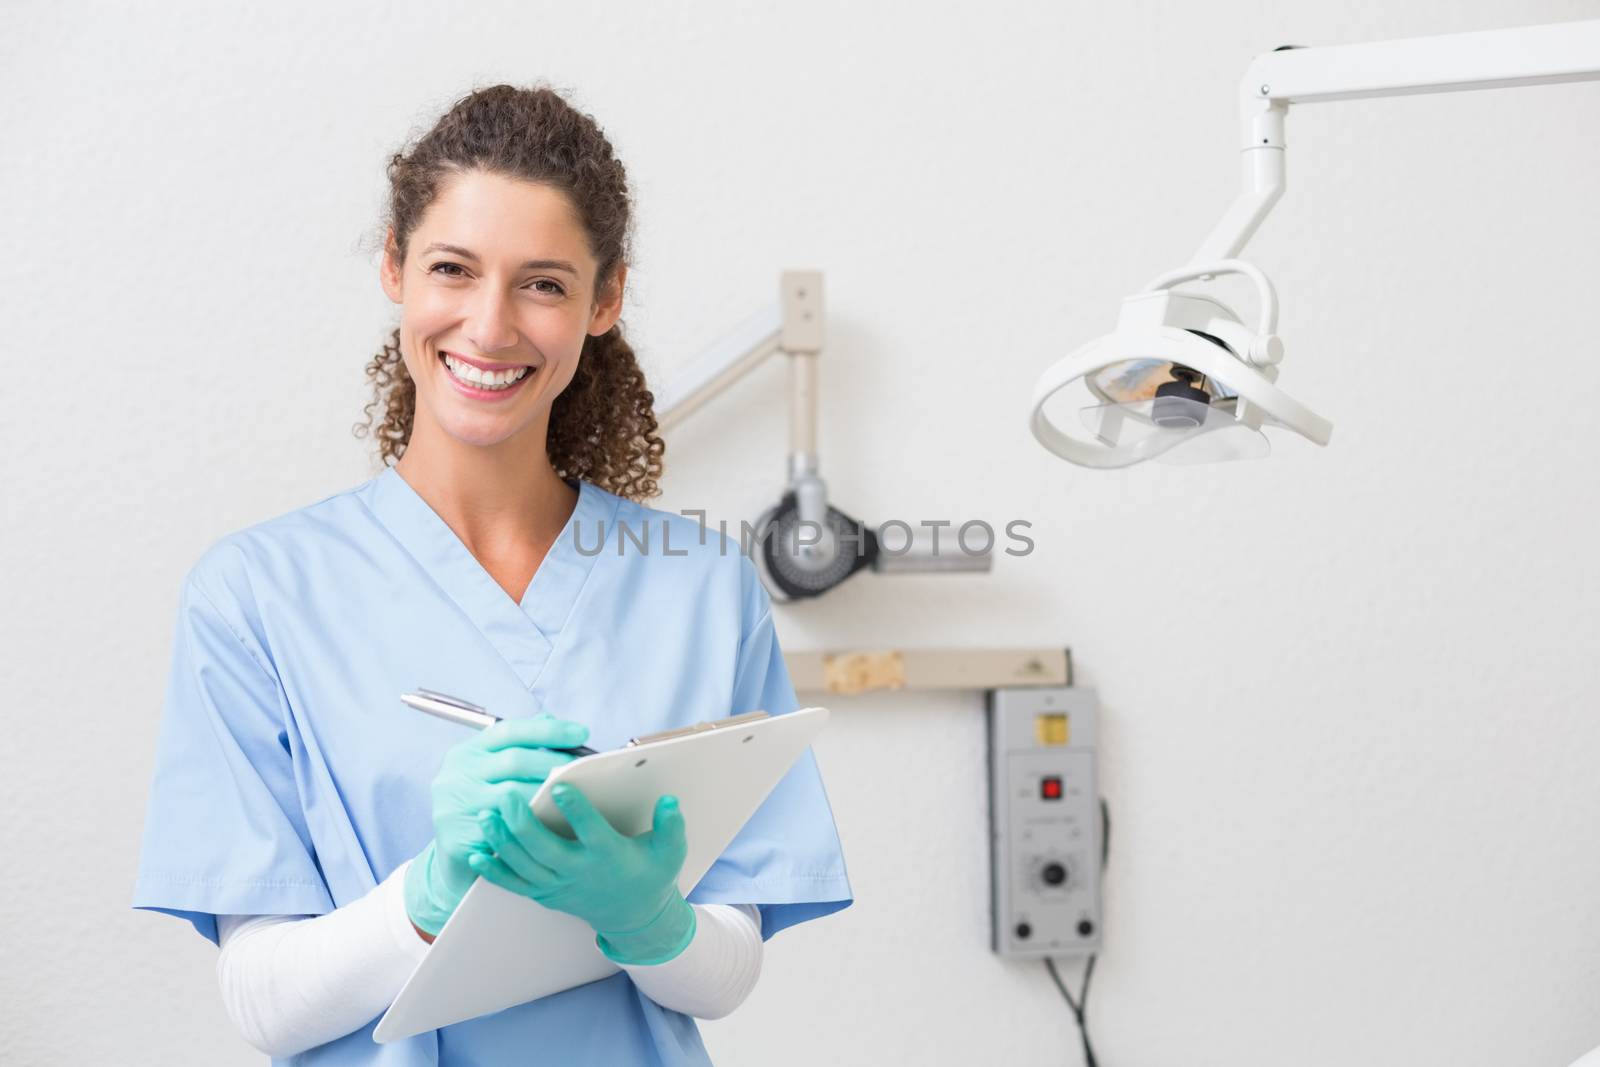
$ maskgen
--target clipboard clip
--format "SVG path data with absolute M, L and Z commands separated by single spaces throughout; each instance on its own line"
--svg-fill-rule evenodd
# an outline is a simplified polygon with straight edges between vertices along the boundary
M 629 740 L 625 747 L 632 747 L 677 737 L 690 735 L 759 721 L 770 717 L 766 711 L 757 710 L 710 722 L 703 721 L 684 727 L 640 736 Z

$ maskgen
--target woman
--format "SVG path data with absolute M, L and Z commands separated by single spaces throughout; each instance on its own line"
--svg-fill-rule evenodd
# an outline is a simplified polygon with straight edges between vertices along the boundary
M 662 797 L 646 835 L 618 835 L 576 790 L 562 803 L 578 839 L 558 838 L 529 815 L 526 803 L 573 746 L 618 747 L 634 736 L 760 708 L 776 715 L 797 708 L 763 588 L 740 546 L 638 500 L 656 494 L 663 450 L 643 376 L 619 326 L 631 209 L 624 170 L 599 128 L 550 89 L 497 86 L 464 97 L 407 153 L 394 156 L 381 285 L 400 310 L 400 327 L 370 366 L 384 472 L 359 486 L 221 539 L 185 577 L 134 906 L 182 916 L 222 948 L 218 971 L 229 1013 L 251 1043 L 304 1064 L 707 1064 L 694 1018 L 725 1015 L 750 991 L 765 940 L 784 927 L 845 908 L 852 898 L 829 804 L 808 750 L 686 899 L 677 890 L 686 829 L 673 797 Z M 622 968 L 609 978 L 400 1042 L 375 1045 L 372 1027 L 477 876 L 589 921 L 599 948 Z M 508 719 L 481 734 L 407 710 L 396 696 L 419 685 L 462 696 Z

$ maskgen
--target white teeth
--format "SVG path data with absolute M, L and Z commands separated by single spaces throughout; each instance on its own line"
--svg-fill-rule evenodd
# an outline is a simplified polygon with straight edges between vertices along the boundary
M 451 374 L 459 380 L 485 390 L 496 391 L 507 388 L 529 374 L 533 368 L 526 367 L 490 372 L 482 370 L 447 354 L 443 354 L 444 361 Z

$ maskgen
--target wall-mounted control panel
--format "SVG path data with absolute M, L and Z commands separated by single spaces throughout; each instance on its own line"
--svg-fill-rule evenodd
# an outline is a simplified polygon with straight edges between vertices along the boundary
M 992 912 L 992 949 L 1000 955 L 1032 958 L 1094 953 L 1101 947 L 1101 817 L 1096 766 L 1097 700 L 1091 688 L 1038 688 L 990 689 L 986 708 L 990 794 Z

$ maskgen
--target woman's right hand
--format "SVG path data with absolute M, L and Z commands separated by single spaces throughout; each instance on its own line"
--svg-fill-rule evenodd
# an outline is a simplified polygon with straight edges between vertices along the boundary
M 527 804 L 552 770 L 576 757 L 555 749 L 581 746 L 588 737 L 587 726 L 547 715 L 530 718 L 503 720 L 448 749 L 431 789 L 435 839 L 412 860 L 405 877 L 404 901 L 412 923 L 430 938 L 440 931 L 478 875 L 467 862 L 472 852 L 493 853 L 477 822 L 478 812 L 497 809 L 501 799 L 511 794 Z

